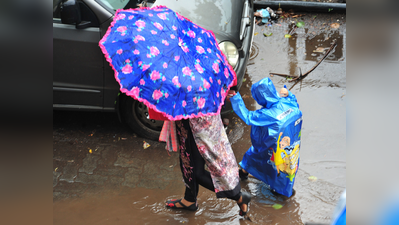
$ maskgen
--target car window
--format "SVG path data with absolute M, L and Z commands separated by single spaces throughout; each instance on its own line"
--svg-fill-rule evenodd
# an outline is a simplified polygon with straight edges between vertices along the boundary
M 226 33 L 230 33 L 240 27 L 241 16 L 242 14 L 243 1 L 233 0 L 200 0 L 202 1 L 194 0 L 184 0 L 184 5 L 181 1 L 171 0 L 157 0 L 154 5 L 165 5 L 169 8 L 192 21 L 205 28 L 215 31 L 221 31 Z
M 61 0 L 53 0 L 53 18 L 60 18 L 60 6 Z
M 81 17 L 82 21 L 90 21 L 91 23 L 91 27 L 99 27 L 99 22 L 97 17 L 93 11 L 85 4 L 83 2 L 79 2 L 81 14 Z
M 80 10 L 81 18 L 82 21 L 90 21 L 91 23 L 90 27 L 99 27 L 99 22 L 97 17 L 93 11 L 84 3 L 80 1 L 78 1 L 79 6 Z M 53 0 L 53 22 L 60 23 L 61 23 L 60 17 L 61 19 L 60 6 L 63 0 Z
M 97 0 L 100 2 L 104 5 L 110 9 L 114 10 L 115 12 L 118 8 L 119 9 L 136 8 L 138 3 L 141 0 Z

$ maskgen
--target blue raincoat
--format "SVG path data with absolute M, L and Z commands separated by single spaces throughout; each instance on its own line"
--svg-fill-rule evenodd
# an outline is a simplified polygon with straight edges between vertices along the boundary
M 280 97 L 273 84 L 269 78 L 265 78 L 252 85 L 251 92 L 253 97 L 262 108 L 255 111 L 249 111 L 245 106 L 243 99 L 239 93 L 230 99 L 235 112 L 247 125 L 251 125 L 251 137 L 252 145 L 245 154 L 240 164 L 242 168 L 254 176 L 269 185 L 271 189 L 287 197 L 291 196 L 295 178 L 299 164 L 299 155 L 302 120 L 302 113 L 299 109 L 296 97 L 289 91 L 288 97 Z

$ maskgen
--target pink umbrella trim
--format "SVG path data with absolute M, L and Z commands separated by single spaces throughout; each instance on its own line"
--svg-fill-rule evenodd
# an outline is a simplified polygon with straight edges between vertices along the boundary
M 207 113 L 205 114 L 201 112 L 197 114 L 185 115 L 187 116 L 179 115 L 174 117 L 170 115 L 158 110 L 155 105 L 153 105 L 145 99 L 138 96 L 137 88 L 133 92 L 133 89 L 129 91 L 129 90 L 125 89 L 120 85 L 120 91 L 125 94 L 132 97 L 136 100 L 141 102 L 154 111 L 163 115 L 170 120 L 173 121 L 192 118 L 197 118 L 205 116 L 216 115 L 220 114 L 221 109 L 224 104 L 224 101 L 226 97 L 228 92 L 223 91 L 223 88 L 221 93 L 222 97 L 221 102 L 222 102 L 219 106 L 217 111 L 213 113 Z M 139 11 L 143 9 L 170 9 L 165 6 L 156 6 L 152 8 L 147 7 L 137 8 L 124 10 L 122 9 L 118 9 L 115 14 L 114 19 L 111 24 L 108 28 L 106 33 L 100 41 L 99 46 L 104 54 L 106 59 L 114 71 L 114 75 L 116 80 L 120 84 L 120 80 L 119 80 L 117 71 L 112 64 L 112 60 L 104 45 L 102 44 L 107 38 L 111 32 L 111 28 L 115 25 L 116 21 L 115 19 L 121 11 L 125 11 L 132 12 Z M 226 64 L 232 73 L 234 77 L 233 81 L 228 85 L 227 89 L 230 90 L 231 87 L 236 85 L 237 83 L 236 73 L 230 64 Z M 223 58 L 227 63 L 227 59 L 221 50 L 218 45 L 215 45 L 221 53 Z M 192 23 L 192 21 L 186 18 L 175 12 L 179 19 L 183 18 Z M 207 34 L 211 34 L 216 41 L 216 38 L 214 34 L 211 30 L 207 30 Z M 196 25 L 199 27 L 205 30 L 203 27 Z

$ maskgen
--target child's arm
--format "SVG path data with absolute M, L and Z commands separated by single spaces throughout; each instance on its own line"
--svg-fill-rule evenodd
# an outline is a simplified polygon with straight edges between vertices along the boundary
M 249 111 L 246 107 L 242 98 L 239 92 L 234 96 L 230 98 L 230 99 L 233 109 L 238 116 L 248 125 L 265 126 L 272 124 L 275 119 L 264 113 L 263 112 L 263 111 L 268 109 L 262 109 L 254 111 Z

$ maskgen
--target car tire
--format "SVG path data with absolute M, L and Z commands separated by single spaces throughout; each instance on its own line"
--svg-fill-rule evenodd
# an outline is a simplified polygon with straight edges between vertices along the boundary
M 148 119 L 148 108 L 143 103 L 136 100 L 130 97 L 126 97 L 123 102 L 122 110 L 122 114 L 124 118 L 124 120 L 128 125 L 135 133 L 141 137 L 152 140 L 157 141 L 159 140 L 159 136 L 163 125 L 163 121 Z

